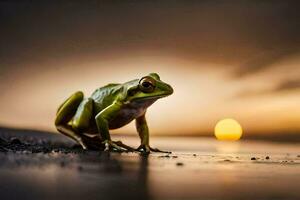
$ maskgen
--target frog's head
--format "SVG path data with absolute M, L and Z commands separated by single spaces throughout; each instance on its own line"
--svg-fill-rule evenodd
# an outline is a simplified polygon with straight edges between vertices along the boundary
M 154 100 L 171 95 L 173 92 L 173 88 L 168 84 L 160 80 L 160 78 L 158 74 L 154 73 L 150 73 L 149 75 L 145 76 L 140 79 L 135 81 L 135 83 L 128 88 L 127 95 L 127 100 L 132 101 L 146 100 L 150 99 Z

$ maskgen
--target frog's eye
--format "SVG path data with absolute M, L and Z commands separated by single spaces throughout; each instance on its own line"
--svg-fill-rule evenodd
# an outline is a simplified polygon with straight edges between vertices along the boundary
M 142 92 L 147 93 L 153 92 L 155 88 L 156 81 L 151 77 L 147 76 L 147 77 L 142 78 L 139 83 L 139 87 Z

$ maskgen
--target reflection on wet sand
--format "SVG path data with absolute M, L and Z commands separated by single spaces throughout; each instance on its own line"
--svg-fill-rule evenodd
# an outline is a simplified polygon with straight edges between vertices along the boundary
M 98 155 L 82 155 L 78 156 L 78 162 L 83 164 L 83 166 L 78 166 L 81 172 L 85 177 L 97 182 L 98 181 L 104 182 L 101 186 L 101 198 L 105 197 L 107 199 L 150 199 L 148 189 L 148 155 L 140 155 L 133 153 L 128 154 L 124 155 L 117 153 L 105 153 L 105 152 Z M 99 190 L 95 192 L 99 194 Z
M 206 139 L 196 139 L 170 138 L 166 140 L 155 137 L 152 141 L 153 145 L 163 149 L 168 149 L 169 144 L 173 144 L 173 154 L 152 154 L 148 156 L 142 156 L 136 153 L 109 153 L 93 151 L 75 152 L 66 153 L 53 151 L 49 153 L 10 152 L 0 153 L 0 189 L 1 199 L 75 199 L 142 199 L 146 200 L 155 199 L 255 199 L 299 199 L 300 195 L 298 191 L 300 179 L 300 150 L 298 145 L 254 142 L 246 142 L 242 141 L 238 144 L 238 148 L 234 145 L 230 149 L 230 143 L 222 144 L 214 140 Z M 185 147 L 191 151 L 176 150 L 176 147 Z M 127 143 L 135 143 L 135 141 L 127 141 Z

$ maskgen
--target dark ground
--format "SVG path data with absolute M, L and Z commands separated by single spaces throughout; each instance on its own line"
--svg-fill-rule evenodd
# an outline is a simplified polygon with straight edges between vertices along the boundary
M 60 135 L 31 131 L 7 129 L 1 128 L 0 133 L 0 199 L 82 199 L 215 199 L 300 199 L 300 145 L 298 144 L 246 141 L 231 143 L 221 143 L 213 139 L 193 138 L 151 138 L 153 146 L 168 150 L 173 150 L 173 154 L 152 154 L 148 156 L 142 156 L 136 153 L 107 153 L 95 151 L 83 151 L 71 141 Z M 137 137 L 121 138 L 125 143 L 135 146 L 139 145 Z

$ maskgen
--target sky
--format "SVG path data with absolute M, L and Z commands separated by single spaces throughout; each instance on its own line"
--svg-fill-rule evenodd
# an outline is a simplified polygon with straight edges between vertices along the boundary
M 95 89 L 108 83 L 121 83 L 144 76 L 152 72 L 159 73 L 162 80 L 173 86 L 174 94 L 158 101 L 148 109 L 147 113 L 151 134 L 155 135 L 204 135 L 211 134 L 217 121 L 224 118 L 233 118 L 240 122 L 246 135 L 267 135 L 287 133 L 300 133 L 300 4 L 296 1 L 141 1 L 27 1 L 0 1 L 0 126 L 56 131 L 53 123 L 57 106 L 75 91 L 82 90 L 87 98 Z M 135 133 L 134 123 L 113 132 L 120 133 Z

